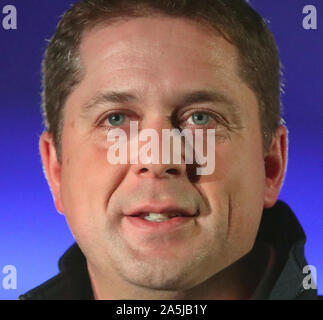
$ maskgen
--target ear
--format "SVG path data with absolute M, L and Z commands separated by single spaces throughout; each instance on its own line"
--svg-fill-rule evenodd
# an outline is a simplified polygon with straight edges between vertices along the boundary
M 265 163 L 266 181 L 265 193 L 264 202 L 264 208 L 269 208 L 273 206 L 276 202 L 278 198 L 284 179 L 287 167 L 288 157 L 288 131 L 285 126 L 281 125 L 277 130 L 272 142 L 270 149 L 266 154 L 264 159 Z
M 57 154 L 52 135 L 46 131 L 40 136 L 39 146 L 44 173 L 46 177 L 48 183 L 54 200 L 55 206 L 58 212 L 62 213 L 64 212 L 61 197 L 60 185 L 61 181 L 61 165 L 57 158 Z

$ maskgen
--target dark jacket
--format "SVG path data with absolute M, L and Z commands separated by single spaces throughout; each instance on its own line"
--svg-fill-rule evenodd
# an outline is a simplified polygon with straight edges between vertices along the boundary
M 256 242 L 257 241 L 264 241 L 271 244 L 275 248 L 276 256 L 275 276 L 271 290 L 265 299 L 272 300 L 315 300 L 319 299 L 316 289 L 305 289 L 303 285 L 303 279 L 308 275 L 303 273 L 304 266 L 308 265 L 304 256 L 304 245 L 306 240 L 304 232 L 293 212 L 284 202 L 278 201 L 273 208 L 264 210 Z M 93 295 L 88 273 L 85 257 L 80 250 L 77 244 L 73 244 L 59 260 L 59 274 L 39 286 L 20 296 L 19 299 L 24 300 L 41 300 L 66 299 L 89 300 L 93 299 Z

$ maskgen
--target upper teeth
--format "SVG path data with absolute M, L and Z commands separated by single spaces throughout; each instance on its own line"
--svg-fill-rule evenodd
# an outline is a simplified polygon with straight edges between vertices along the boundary
M 163 214 L 150 212 L 149 214 L 144 217 L 144 219 L 149 221 L 160 222 L 169 220 L 171 217 L 175 217 L 179 215 L 175 214 L 171 214 L 169 215 Z

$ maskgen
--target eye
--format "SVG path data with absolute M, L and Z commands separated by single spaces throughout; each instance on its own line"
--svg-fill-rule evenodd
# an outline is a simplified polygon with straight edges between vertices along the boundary
M 191 128 L 211 129 L 215 129 L 218 131 L 223 127 L 227 127 L 227 123 L 223 117 L 219 114 L 213 111 L 204 109 L 199 109 L 195 110 L 192 110 L 185 113 L 179 117 L 178 125 L 183 129 L 186 127 Z
M 106 121 L 108 121 L 109 125 L 114 126 L 121 126 L 125 122 L 126 116 L 124 114 L 120 113 L 114 113 L 108 116 Z
M 194 123 L 192 124 L 201 125 L 206 125 L 209 121 L 209 117 L 210 117 L 208 113 L 204 112 L 196 112 L 192 114 L 189 121 L 191 120 Z

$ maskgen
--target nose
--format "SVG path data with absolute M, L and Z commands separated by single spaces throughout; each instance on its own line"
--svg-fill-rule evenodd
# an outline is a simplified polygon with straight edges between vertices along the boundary
M 166 178 L 172 178 L 181 177 L 186 174 L 186 167 L 184 154 L 183 139 L 177 136 L 177 144 L 174 145 L 174 138 L 167 139 L 165 132 L 171 133 L 173 129 L 171 125 L 160 121 L 154 121 L 150 127 L 143 130 L 139 133 L 138 150 L 138 162 L 132 165 L 131 170 L 137 175 L 143 177 Z M 162 134 L 164 129 L 164 135 Z M 179 145 L 181 146 L 179 151 Z
M 154 163 L 144 164 L 139 163 L 134 165 L 133 165 L 132 169 L 135 174 L 138 175 L 145 177 L 164 178 L 173 178 L 177 177 L 184 176 L 186 170 L 185 169 L 185 164 L 152 164 Z

